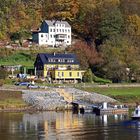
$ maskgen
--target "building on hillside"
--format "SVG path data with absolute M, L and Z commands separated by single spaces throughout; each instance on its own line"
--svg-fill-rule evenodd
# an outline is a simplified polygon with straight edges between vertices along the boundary
M 80 70 L 79 65 L 79 63 L 75 55 L 73 54 L 51 54 L 41 53 L 37 55 L 36 60 L 34 64 L 35 70 L 35 74 L 39 77 L 44 77 L 51 80 L 51 81 L 56 82 L 60 81 L 67 82 L 77 82 L 82 80 L 82 77 L 84 73 L 84 70 Z
M 71 26 L 67 23 L 69 22 L 63 21 L 48 20 L 44 20 L 46 21 L 43 21 L 39 29 L 40 30 L 34 31 L 32 31 L 32 36 L 33 42 L 35 42 L 40 45 L 43 45 L 54 46 L 52 47 L 57 46 L 67 46 L 71 45 Z

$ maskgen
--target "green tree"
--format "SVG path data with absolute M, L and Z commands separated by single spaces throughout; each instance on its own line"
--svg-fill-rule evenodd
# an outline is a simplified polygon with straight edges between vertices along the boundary
M 101 49 L 103 56 L 104 61 L 101 66 L 102 72 L 100 72 L 104 74 L 104 78 L 110 79 L 114 82 L 129 81 L 131 81 L 132 77 L 140 77 L 140 76 L 138 73 L 138 72 L 140 69 L 140 61 L 139 63 L 140 58 L 138 49 L 130 45 L 129 41 L 125 38 L 122 37 L 120 40 L 116 39 L 113 43 L 113 40 L 108 40 L 102 45 Z
M 116 7 L 111 8 L 113 7 L 111 7 L 107 9 L 103 9 L 101 16 L 101 21 L 99 27 L 100 37 L 102 40 L 112 38 L 110 37 L 115 36 L 123 33 L 124 23 L 123 15 L 122 14 L 119 8 L 115 6 Z
M 93 74 L 91 70 L 92 69 L 88 69 L 84 74 L 82 80 L 83 78 L 83 82 L 89 82 L 89 83 L 93 82 Z

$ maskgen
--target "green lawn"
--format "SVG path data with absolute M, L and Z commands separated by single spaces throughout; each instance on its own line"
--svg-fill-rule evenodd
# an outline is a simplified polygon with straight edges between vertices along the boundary
M 56 49 L 52 48 L 43 48 L 39 47 L 41 48 L 37 47 L 39 48 L 34 48 L 33 50 L 33 48 L 30 50 L 14 50 L 14 52 L 12 52 L 6 56 L 2 58 L 0 58 L 0 65 L 18 65 L 29 66 L 33 66 L 36 58 L 36 55 L 39 53 L 48 53 L 59 52 L 63 52 L 63 50 L 59 48 Z M 0 50 L 1 51 L 4 53 L 6 53 L 6 51 Z
M 0 65 L 18 65 L 21 64 L 19 65 L 29 66 L 33 66 L 34 62 L 34 61 L 35 60 L 31 59 L 31 55 L 27 53 L 20 53 L 22 52 L 14 54 L 13 54 L 5 58 L 1 59 L 0 60 Z
M 117 88 L 111 87 L 105 87 L 107 88 L 99 87 L 85 87 L 87 88 L 82 88 L 80 89 L 85 90 L 90 92 L 94 92 L 109 96 L 114 98 L 118 100 L 119 101 L 127 103 L 131 103 L 140 102 L 140 87 L 120 87 L 122 88 L 118 87 Z

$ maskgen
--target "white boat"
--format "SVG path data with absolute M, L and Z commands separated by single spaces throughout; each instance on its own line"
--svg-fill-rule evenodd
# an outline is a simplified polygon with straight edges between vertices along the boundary
M 140 105 L 138 106 L 137 106 L 132 114 L 131 118 L 134 120 L 136 120 L 140 119 Z

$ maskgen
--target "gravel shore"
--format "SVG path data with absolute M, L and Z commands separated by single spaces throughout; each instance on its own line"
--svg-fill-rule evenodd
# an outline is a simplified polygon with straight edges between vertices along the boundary
M 41 91 L 25 90 L 21 91 L 23 92 L 22 97 L 24 101 L 33 107 L 38 110 L 44 110 L 42 111 L 49 110 L 60 110 L 71 109 L 71 102 L 75 102 L 79 104 L 86 104 L 90 105 L 90 104 L 106 102 L 113 103 L 117 102 L 117 101 L 109 97 L 95 93 L 90 93 L 85 91 L 79 90 L 75 88 L 50 88 L 47 90 Z

